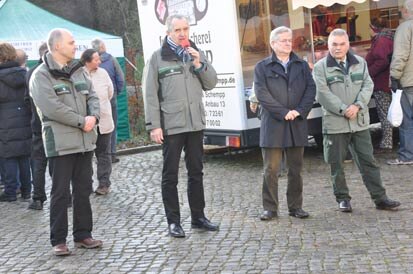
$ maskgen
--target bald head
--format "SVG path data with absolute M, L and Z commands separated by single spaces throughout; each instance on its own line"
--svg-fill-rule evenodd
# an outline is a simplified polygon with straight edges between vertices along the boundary
M 69 30 L 65 29 L 58 28 L 50 31 L 48 37 L 47 42 L 48 48 L 58 63 L 65 64 L 73 59 L 74 59 L 76 48 L 74 39 L 72 34 Z

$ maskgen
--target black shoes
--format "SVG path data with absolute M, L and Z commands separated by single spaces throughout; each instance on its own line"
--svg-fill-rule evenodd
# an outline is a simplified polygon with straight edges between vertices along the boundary
M 30 192 L 28 193 L 23 193 L 22 191 L 21 195 L 22 199 L 27 200 L 31 199 L 31 193 Z
M 15 196 L 10 196 L 3 192 L 0 195 L 0 202 L 12 202 L 17 200 L 17 197 Z
M 169 235 L 172 237 L 179 238 L 183 238 L 185 237 L 185 233 L 180 224 L 172 223 L 168 226 L 169 231 Z
M 376 204 L 376 209 L 383 210 L 391 210 L 396 208 L 400 206 L 401 204 L 400 202 L 392 200 L 388 198 L 387 198 Z
M 42 210 L 43 208 L 43 202 L 39 200 L 32 200 L 33 201 L 29 204 L 28 208 L 30 209 L 37 210 Z
M 349 200 L 345 200 L 340 202 L 339 203 L 339 211 L 344 212 L 352 212 L 352 208 Z
M 298 209 L 297 209 L 289 211 L 289 215 L 297 218 L 305 218 L 309 217 L 309 213 L 300 208 Z
M 191 226 L 192 228 L 201 229 L 208 231 L 215 231 L 219 230 L 219 225 L 213 223 L 208 220 L 207 218 L 203 217 L 193 220 L 192 219 Z
M 118 158 L 114 155 L 112 156 L 111 157 L 111 161 L 112 163 L 116 163 L 120 162 L 120 159 Z
M 260 216 L 260 220 L 264 221 L 268 221 L 272 219 L 277 217 L 277 212 L 275 211 L 264 210 Z

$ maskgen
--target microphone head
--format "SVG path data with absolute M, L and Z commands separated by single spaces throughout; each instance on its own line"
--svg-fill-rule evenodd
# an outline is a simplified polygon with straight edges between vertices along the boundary
M 184 39 L 186 40 L 181 40 L 180 43 L 181 47 L 186 48 L 190 46 L 190 43 L 188 39 Z

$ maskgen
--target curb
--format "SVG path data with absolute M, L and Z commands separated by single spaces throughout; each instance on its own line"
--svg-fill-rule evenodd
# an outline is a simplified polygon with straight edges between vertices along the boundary
M 137 147 L 133 148 L 123 149 L 117 151 L 116 155 L 120 156 L 125 155 L 135 154 L 140 153 L 152 151 L 161 149 L 161 145 L 149 145 L 147 146 Z

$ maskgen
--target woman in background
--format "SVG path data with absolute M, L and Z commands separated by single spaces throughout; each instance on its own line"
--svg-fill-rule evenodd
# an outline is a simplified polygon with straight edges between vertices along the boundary
M 97 176 L 99 184 L 95 192 L 98 195 L 105 195 L 109 193 L 111 184 L 110 179 L 112 168 L 110 149 L 111 145 L 111 133 L 114 129 L 114 124 L 112 116 L 112 111 L 110 101 L 113 95 L 114 90 L 112 82 L 107 72 L 103 69 L 98 67 L 101 62 L 97 51 L 93 49 L 88 49 L 81 55 L 81 62 L 85 65 L 84 69 L 91 80 L 95 91 L 99 97 L 100 105 L 100 119 L 98 123 L 98 137 L 96 145 L 95 153 L 97 160 Z

